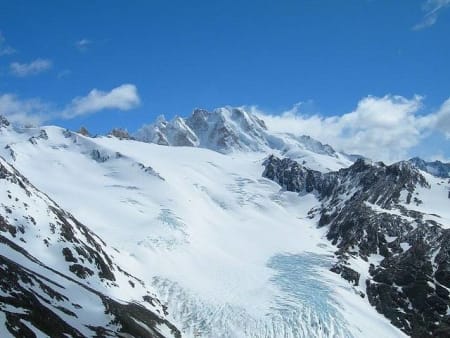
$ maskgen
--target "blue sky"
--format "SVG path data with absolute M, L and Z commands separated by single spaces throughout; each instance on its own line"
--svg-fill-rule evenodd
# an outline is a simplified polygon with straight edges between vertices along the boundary
M 410 114 L 417 116 L 436 113 L 450 96 L 450 0 L 407 0 L 401 1 L 375 0 L 219 1 L 66 1 L 57 6 L 54 1 L 1 0 L 0 5 L 0 95 L 11 95 L 0 101 L 0 110 L 8 116 L 8 109 L 23 110 L 23 117 L 76 129 L 82 124 L 95 133 L 103 133 L 118 125 L 135 131 L 140 125 L 153 121 L 157 115 L 187 115 L 196 107 L 211 109 L 224 105 L 253 106 L 273 116 L 288 111 L 299 102 L 303 102 L 297 114 L 318 114 L 323 118 L 355 112 L 360 101 L 369 96 L 380 98 L 397 95 L 412 101 L 415 95 L 421 95 L 420 106 Z M 447 132 L 428 128 L 421 140 L 408 148 L 411 153 L 428 153 L 432 147 L 439 146 L 435 153 L 449 159 Z M 116 88 L 115 96 L 107 94 Z

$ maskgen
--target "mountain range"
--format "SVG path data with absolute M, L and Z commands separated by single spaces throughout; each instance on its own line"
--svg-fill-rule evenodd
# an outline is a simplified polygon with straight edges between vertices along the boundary
M 90 136 L 86 128 L 77 132 L 54 126 L 24 127 L 11 125 L 5 117 L 0 117 L 0 181 L 2 196 L 0 212 L 0 255 L 2 278 L 0 286 L 0 337 L 325 337 L 450 337 L 450 164 L 418 158 L 387 164 L 339 151 L 308 136 L 272 131 L 261 118 L 241 108 L 225 107 L 210 111 L 196 109 L 188 118 L 176 117 L 168 122 L 163 116 L 132 134 L 118 127 L 105 136 Z

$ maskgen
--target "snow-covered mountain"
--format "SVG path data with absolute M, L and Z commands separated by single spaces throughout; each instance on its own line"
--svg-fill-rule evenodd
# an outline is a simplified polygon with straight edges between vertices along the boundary
M 305 135 L 294 135 L 290 133 L 276 133 L 268 130 L 264 121 L 253 114 L 241 108 L 226 107 L 216 109 L 211 112 L 201 109 L 195 109 L 189 118 L 176 117 L 168 122 L 163 116 L 159 117 L 155 123 L 143 126 L 134 136 L 135 140 L 169 146 L 185 146 L 206 148 L 226 154 L 242 151 L 246 152 L 277 153 L 288 157 L 307 162 L 312 166 L 321 171 L 335 170 L 349 165 L 354 161 L 353 157 L 335 151 L 331 146 L 323 144 Z
M 428 162 L 424 160 L 417 157 L 415 157 L 408 160 L 418 168 L 435 176 L 443 178 L 450 178 L 450 163 L 444 163 L 440 161 L 436 160 L 437 161 Z
M 320 215 L 318 227 L 327 227 L 327 238 L 339 248 L 336 253 L 339 259 L 332 269 L 348 280 L 361 290 L 361 295 L 367 295 L 371 303 L 397 326 L 414 337 L 445 337 L 450 333 L 450 326 L 448 322 L 450 277 L 450 214 L 447 210 L 449 185 L 441 179 L 421 172 L 409 162 L 401 162 L 387 166 L 382 163 L 371 163 L 361 159 L 348 168 L 325 174 L 308 169 L 289 159 L 281 159 L 271 156 L 265 162 L 264 176 L 281 184 L 285 189 L 303 194 L 314 193 L 321 202 L 321 206 L 310 213 Z
M 164 307 L 155 296 L 146 288 L 145 283 L 128 273 L 115 262 L 115 257 L 120 252 L 107 246 L 104 241 L 35 187 L 12 166 L 0 157 L 0 187 L 2 198 L 0 213 L 0 269 L 2 277 L 0 283 L 0 317 L 4 326 L 0 329 L 1 337 L 14 336 L 18 337 L 47 336 L 57 337 L 68 336 L 74 337 L 105 336 L 119 336 L 127 334 L 132 336 L 151 337 L 180 336 L 179 331 L 165 319 L 166 312 Z
M 404 162 L 388 166 L 344 154 L 307 136 L 271 132 L 263 121 L 240 108 L 223 108 L 210 112 L 196 109 L 189 118 L 178 117 L 169 122 L 161 118 L 131 136 L 119 129 L 107 136 L 92 138 L 57 127 L 17 128 L 3 121 L 0 130 L 0 152 L 4 165 L 34 184 L 33 192 L 47 201 L 34 207 L 48 218 L 39 218 L 32 213 L 36 223 L 25 244 L 17 234 L 14 241 L 47 267 L 90 288 L 116 302 L 151 312 L 158 321 L 145 322 L 131 310 L 120 311 L 127 319 L 119 320 L 116 328 L 109 325 L 100 302 L 98 325 L 115 334 L 129 322 L 164 335 L 180 333 L 184 337 L 401 337 L 448 336 L 449 286 L 448 208 L 450 183 Z M 87 261 L 75 248 L 87 245 L 104 259 L 116 281 L 107 280 L 100 275 L 102 265 Z M 78 319 L 70 321 L 54 308 L 50 311 L 79 331 L 81 336 L 89 336 L 87 320 L 97 321 L 79 308 Z M 75 243 L 60 242 L 58 223 L 51 219 L 62 214 L 79 238 Z M 94 273 L 83 278 L 70 270 L 75 263 L 82 265 Z M 27 260 L 17 258 L 5 247 L 0 254 L 17 264 Z M 8 208 L 18 207 L 23 197 L 8 199 Z M 88 290 L 80 286 L 80 291 L 61 293 L 70 299 Z M 53 273 L 49 279 L 68 289 Z M 0 308 L 0 314 L 15 308 L 13 304 Z M 30 268 L 37 279 L 46 274 Z M 90 233 L 98 248 L 84 237 Z M 56 224 L 55 234 L 51 234 L 50 222 Z M 43 240 L 48 236 L 52 241 L 48 248 Z M 26 289 L 31 292 L 37 288 L 35 283 Z M 20 215 L 29 215 L 31 210 L 22 210 Z

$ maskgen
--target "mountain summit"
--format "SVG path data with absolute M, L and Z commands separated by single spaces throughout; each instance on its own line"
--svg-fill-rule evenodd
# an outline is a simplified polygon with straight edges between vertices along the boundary
M 259 151 L 268 148 L 267 133 L 267 129 L 263 121 L 242 109 L 229 107 L 225 108 L 218 108 L 211 112 L 201 109 L 194 110 L 191 116 L 185 119 L 180 117 L 175 117 L 172 121 L 167 121 L 162 117 L 158 118 L 154 124 L 147 125 L 141 128 L 135 135 L 136 139 L 163 145 L 180 146 L 192 146 L 206 148 L 226 153 L 236 150 Z
M 136 132 L 134 136 L 136 140 L 168 146 L 184 146 L 205 148 L 227 154 L 235 152 L 273 152 L 286 156 L 307 161 L 314 167 L 312 159 L 318 155 L 324 158 L 334 157 L 329 166 L 323 166 L 323 161 L 316 161 L 316 169 L 325 171 L 344 167 L 350 165 L 353 161 L 352 157 L 336 151 L 329 145 L 323 144 L 307 135 L 295 135 L 291 133 L 276 133 L 268 129 L 264 121 L 260 118 L 242 108 L 228 107 L 224 107 L 209 111 L 202 109 L 195 109 L 190 117 L 184 118 L 178 116 L 168 122 L 162 115 L 154 123 L 146 125 Z
M 213 111 L 195 110 L 189 118 L 159 119 L 133 135 L 122 129 L 115 129 L 105 136 L 92 136 L 57 127 L 21 128 L 0 118 L 0 191 L 3 195 L 0 211 L 0 254 L 2 274 L 0 312 L 0 335 L 6 337 L 38 336 L 217 337 L 405 337 L 448 337 L 450 300 L 449 245 L 450 214 L 448 210 L 450 183 L 444 175 L 418 160 L 403 161 L 389 165 L 352 155 L 346 155 L 308 136 L 273 131 L 258 117 L 240 108 L 221 108 Z

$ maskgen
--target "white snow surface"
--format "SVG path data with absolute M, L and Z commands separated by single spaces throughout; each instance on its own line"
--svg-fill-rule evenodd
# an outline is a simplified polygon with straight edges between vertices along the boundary
M 43 191 L 112 246 L 122 251 L 115 254 L 116 261 L 129 272 L 155 288 L 160 300 L 168 305 L 169 319 L 188 337 L 404 337 L 403 333 L 394 327 L 346 282 L 328 270 L 333 261 L 332 254 L 336 249 L 324 238 L 326 229 L 316 229 L 317 219 L 307 218 L 308 211 L 319 204 L 313 194 L 303 196 L 283 191 L 272 181 L 262 178 L 262 162 L 268 154 L 261 152 L 237 152 L 223 154 L 206 149 L 191 147 L 170 147 L 109 137 L 89 138 L 54 127 L 43 127 L 49 139 L 37 137 L 42 129 L 24 129 L 19 131 L 8 128 L 0 129 L 1 155 L 9 161 L 38 188 Z M 335 169 L 343 166 L 342 159 L 309 152 L 306 165 Z
M 450 179 L 436 177 L 426 172 L 420 171 L 430 185 L 430 187 L 417 187 L 413 195 L 413 200 L 408 206 L 404 198 L 402 202 L 409 209 L 418 211 L 425 214 L 424 220 L 433 220 L 441 224 L 446 229 L 450 228 Z M 417 204 L 415 201 L 416 197 Z
M 295 135 L 291 133 L 274 132 L 267 129 L 265 122 L 252 113 L 240 108 L 226 106 L 209 112 L 201 109 L 194 110 L 191 116 L 185 118 L 177 116 L 168 122 L 162 115 L 154 123 L 143 126 L 134 136 L 141 141 L 163 145 L 178 146 L 187 146 L 205 148 L 228 154 L 235 152 L 250 151 L 273 153 L 282 156 L 289 157 L 302 163 L 307 163 L 309 168 L 325 172 L 337 170 L 351 165 L 353 161 L 349 156 L 335 151 L 331 146 L 324 144 L 306 135 Z

